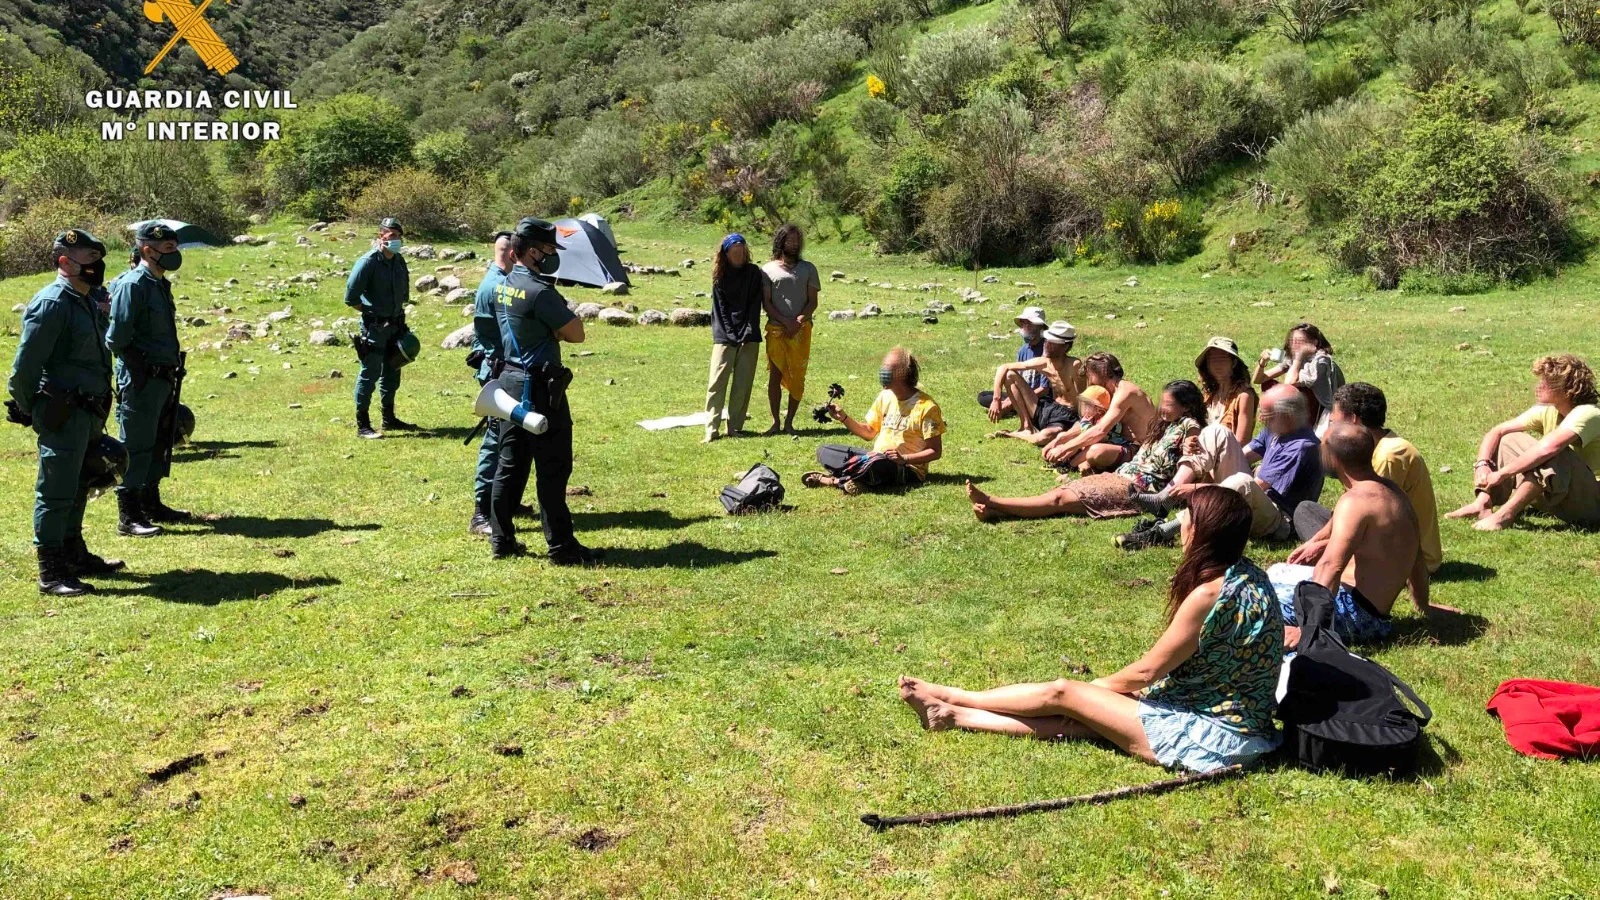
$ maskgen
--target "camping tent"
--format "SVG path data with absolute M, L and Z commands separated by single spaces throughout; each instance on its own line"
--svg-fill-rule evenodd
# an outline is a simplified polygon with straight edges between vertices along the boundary
M 184 250 L 221 244 L 223 242 L 201 226 L 170 219 L 153 219 L 133 223 L 127 226 L 130 231 L 136 232 L 138 228 L 150 222 L 157 222 L 166 226 L 176 233 L 180 248 Z
M 560 264 L 553 276 L 558 284 L 575 284 L 599 288 L 611 282 L 630 284 L 627 272 L 620 260 L 617 249 L 598 228 L 591 224 L 577 219 L 563 219 L 554 222 L 562 248 L 559 254 Z
M 592 225 L 603 234 L 613 247 L 617 247 L 616 237 L 608 221 L 597 214 L 591 212 L 578 216 L 579 220 Z

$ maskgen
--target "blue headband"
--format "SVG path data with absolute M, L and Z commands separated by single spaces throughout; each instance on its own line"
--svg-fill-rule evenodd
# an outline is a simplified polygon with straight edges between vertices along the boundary
M 738 233 L 734 233 L 727 236 L 723 241 L 720 248 L 722 252 L 726 252 L 730 247 L 736 244 L 745 244 L 746 241 L 743 235 Z

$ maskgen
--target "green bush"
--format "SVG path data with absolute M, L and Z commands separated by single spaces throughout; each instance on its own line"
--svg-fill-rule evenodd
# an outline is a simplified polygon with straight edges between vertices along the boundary
M 1145 203 L 1130 199 L 1119 200 L 1104 211 L 1100 234 L 1081 237 L 1073 248 L 1073 258 L 1101 255 L 1116 263 L 1168 263 L 1180 261 L 1199 252 L 1204 234 L 1197 203 L 1186 204 L 1174 197 Z
M 282 139 L 267 145 L 262 154 L 272 202 L 283 205 L 295 204 L 303 214 L 324 218 L 337 215 L 342 201 L 357 194 L 364 185 L 357 173 L 379 174 L 410 163 L 412 144 L 405 112 L 390 102 L 359 94 L 344 94 L 283 117 Z
M 1253 103 L 1249 84 L 1242 74 L 1226 64 L 1208 60 L 1166 59 L 1138 72 L 1120 98 L 1110 120 L 1114 137 L 1131 156 L 1155 164 L 1178 188 L 1191 186 L 1202 178 L 1212 164 L 1230 151 L 1232 141 L 1251 128 Z
M 807 122 L 814 113 L 814 107 L 828 89 L 847 77 L 866 47 L 861 39 L 843 30 L 800 27 L 785 34 L 761 38 L 725 60 L 719 67 L 717 81 L 723 88 L 719 104 L 720 116 L 737 134 L 758 135 L 780 120 Z
M 1296 121 L 1302 116 L 1323 103 L 1309 56 L 1302 49 L 1289 49 L 1270 55 L 1262 62 L 1259 79 L 1259 96 L 1273 117 L 1276 130 Z
M 494 229 L 491 218 L 472 186 L 458 182 L 450 182 L 429 171 L 407 167 L 390 171 L 376 178 L 347 204 L 347 214 L 352 221 L 375 222 L 387 216 L 397 217 L 404 223 L 410 235 L 444 238 L 484 238 Z
M 458 129 L 431 133 L 417 141 L 413 148 L 413 157 L 419 167 L 441 178 L 448 180 L 459 180 L 468 176 L 477 166 L 478 160 L 465 131 Z
M 857 130 L 876 146 L 886 147 L 893 141 L 903 120 L 903 116 L 893 104 L 883 99 L 869 96 L 856 107 L 854 120 Z
M 942 156 L 929 143 L 917 142 L 905 147 L 894 157 L 887 176 L 877 187 L 873 198 L 863 213 L 864 223 L 877 240 L 879 248 L 885 252 L 901 252 L 918 248 L 917 233 L 923 220 L 923 204 L 929 194 L 948 177 Z
M 1561 56 L 1543 52 L 1522 41 L 1500 43 L 1490 53 L 1484 67 L 1493 80 L 1496 106 L 1501 115 L 1522 118 L 1532 125 L 1548 124 L 1560 116 L 1552 104 L 1553 94 L 1573 81 L 1573 72 Z
M 1344 214 L 1346 203 L 1355 186 L 1348 170 L 1352 154 L 1375 143 L 1379 135 L 1386 132 L 1398 116 L 1397 111 L 1367 99 L 1344 99 L 1306 115 L 1287 128 L 1268 154 L 1268 178 L 1275 186 L 1300 200 L 1313 223 L 1336 220 Z
M 1399 35 L 1395 50 L 1403 81 L 1416 92 L 1426 91 L 1445 80 L 1452 70 L 1466 72 L 1476 68 L 1486 52 L 1486 44 L 1477 30 L 1462 16 L 1448 16 L 1434 21 L 1424 19 L 1414 22 Z
M 1518 123 L 1487 121 L 1493 103 L 1486 93 L 1472 86 L 1446 82 L 1424 96 L 1399 131 L 1352 155 L 1351 215 L 1332 244 L 1336 259 L 1354 271 L 1367 271 L 1380 286 L 1393 286 L 1404 272 L 1418 268 L 1447 277 L 1483 274 L 1499 279 L 1515 279 L 1550 270 L 1572 244 L 1564 196 L 1564 178 L 1555 155 L 1534 136 L 1524 133 Z
M 127 246 L 126 234 L 120 217 L 112 216 L 78 200 L 44 199 L 33 203 L 25 214 L 12 218 L 0 232 L 0 278 L 18 277 L 52 270 L 54 265 L 50 252 L 51 243 L 60 232 L 74 227 L 87 229 L 108 246 L 107 263 L 110 274 L 120 271 L 118 251 Z
M 648 174 L 641 133 L 621 120 L 608 118 L 593 121 L 576 140 L 572 141 L 554 162 L 553 169 L 564 177 L 569 195 L 597 199 L 624 192 L 640 185 Z
M 1236 25 L 1233 4 L 1219 0 L 1124 0 L 1122 14 L 1125 30 L 1135 37 L 1155 44 L 1169 44 L 1182 41 L 1215 42 L 1224 39 L 1231 34 Z
M 994 75 L 1005 65 L 1008 55 L 1007 46 L 987 27 L 975 27 L 933 34 L 917 43 L 914 52 L 905 63 L 905 84 L 901 90 L 902 103 L 917 116 L 943 115 L 959 108 L 967 97 L 969 87 Z

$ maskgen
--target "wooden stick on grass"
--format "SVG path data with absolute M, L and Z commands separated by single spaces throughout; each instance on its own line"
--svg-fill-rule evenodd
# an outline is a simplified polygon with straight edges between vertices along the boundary
M 1057 810 L 1080 805 L 1099 805 L 1112 801 L 1135 796 L 1162 794 L 1200 783 L 1215 781 L 1239 775 L 1244 771 L 1242 766 L 1234 765 L 1204 773 L 1191 774 L 1141 785 L 1118 788 L 1090 794 L 1002 806 L 901 816 L 885 817 L 870 813 L 860 816 L 863 823 L 879 831 L 902 825 L 927 826 L 967 820 L 1011 817 L 1029 813 Z

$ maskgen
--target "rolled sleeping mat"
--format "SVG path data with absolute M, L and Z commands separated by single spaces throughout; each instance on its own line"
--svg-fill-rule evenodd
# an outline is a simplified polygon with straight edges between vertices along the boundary
M 548 429 L 549 423 L 546 417 L 525 407 L 514 397 L 503 389 L 496 378 L 485 384 L 476 399 L 474 406 L 474 413 L 479 416 L 487 416 L 512 422 L 534 434 L 542 434 Z

